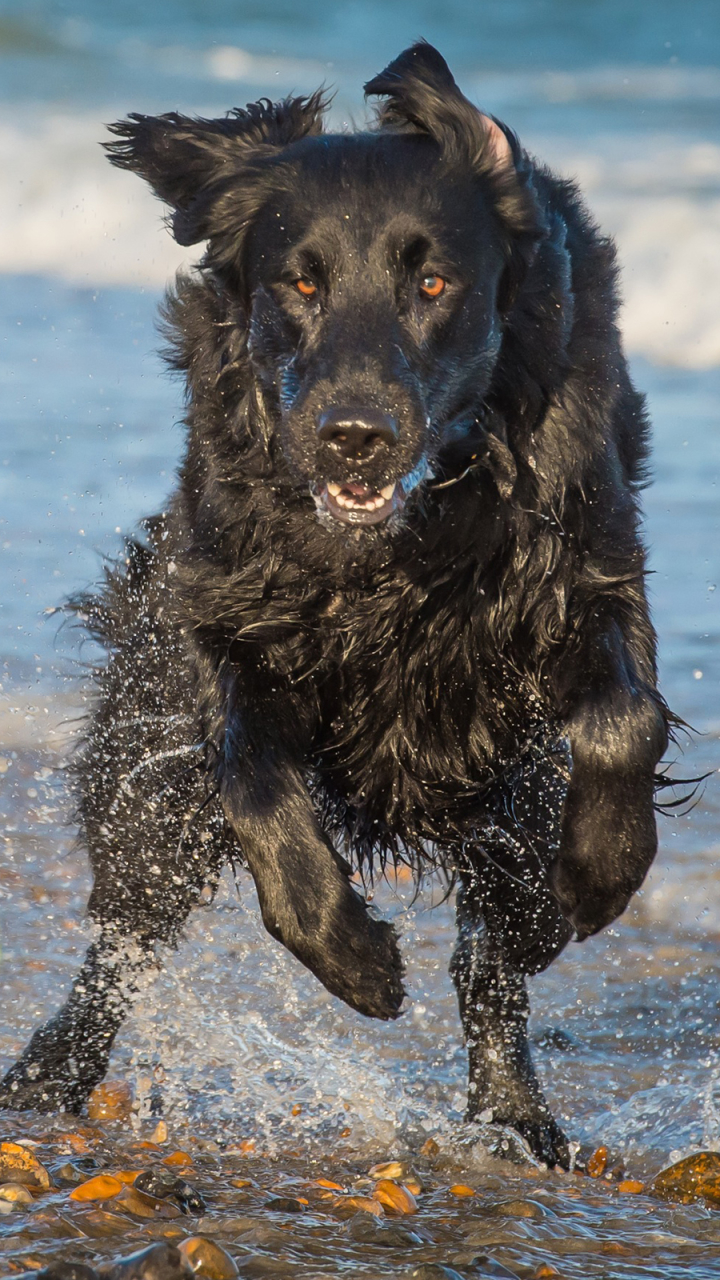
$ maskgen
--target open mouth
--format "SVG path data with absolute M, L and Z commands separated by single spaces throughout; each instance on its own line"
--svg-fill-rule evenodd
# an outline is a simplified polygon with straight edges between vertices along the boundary
M 347 523 L 364 525 L 380 523 L 401 507 L 404 501 L 404 494 L 400 484 L 392 483 L 376 491 L 362 483 L 350 482 L 342 484 L 328 483 L 318 490 L 318 496 L 322 504 L 334 518 Z

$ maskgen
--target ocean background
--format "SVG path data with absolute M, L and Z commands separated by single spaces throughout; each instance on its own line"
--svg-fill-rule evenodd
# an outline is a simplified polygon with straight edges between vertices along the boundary
M 341 129 L 366 119 L 361 84 L 420 35 L 439 46 L 467 95 L 515 129 L 526 147 L 564 174 L 578 179 L 601 226 L 617 238 L 622 271 L 623 329 L 636 383 L 647 393 L 654 426 L 654 482 L 645 499 L 662 687 L 673 709 L 697 731 L 672 752 L 679 774 L 709 773 L 695 810 L 661 822 L 661 855 L 632 909 L 614 929 L 566 955 L 532 986 L 537 1026 L 559 1023 L 582 1047 L 571 1064 L 551 1047 L 543 1052 L 554 1104 L 575 1136 L 624 1144 L 647 1167 L 720 1137 L 720 954 L 720 169 L 720 6 L 716 0 L 359 0 L 344 4 L 311 0 L 0 0 L 0 817 L 0 1066 L 8 1063 L 38 1020 L 57 1006 L 85 943 L 86 865 L 62 819 L 72 811 L 61 771 L 83 703 L 77 662 L 92 657 L 56 612 L 67 595 L 94 580 L 142 515 L 163 508 L 182 448 L 182 387 L 167 375 L 157 354 L 156 309 L 166 283 L 188 259 L 163 226 L 163 210 L 136 177 L 111 169 L 101 150 L 105 124 L 133 110 L 218 113 L 256 98 L 335 87 L 332 121 Z M 252 892 L 227 884 L 215 915 L 202 914 L 151 1000 L 120 1038 L 116 1061 L 122 1070 L 158 1052 L 176 1068 L 175 1098 L 212 1099 L 218 1116 L 238 1115 L 241 1074 L 271 1116 L 292 1085 L 298 1096 L 365 1098 L 364 1137 L 388 1139 L 408 1115 L 433 1132 L 460 1115 L 464 1063 L 446 967 L 452 945 L 451 910 L 428 911 L 399 892 L 390 902 L 417 957 L 411 967 L 412 1013 L 395 1028 L 373 1027 L 333 1002 L 259 930 Z M 208 1044 L 225 1074 L 220 1083 L 206 1071 Z

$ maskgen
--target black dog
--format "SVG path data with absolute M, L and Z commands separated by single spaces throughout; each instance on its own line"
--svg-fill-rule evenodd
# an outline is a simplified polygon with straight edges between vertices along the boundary
M 112 162 L 141 174 L 172 210 L 173 234 L 182 245 L 209 242 L 200 272 L 179 282 L 166 311 L 175 367 L 187 372 L 189 441 L 175 498 L 82 611 L 109 651 L 81 763 L 81 819 L 95 878 L 89 909 L 100 930 L 66 1005 L 33 1039 L 0 1088 L 5 1106 L 78 1109 L 101 1076 L 140 971 L 156 963 L 156 944 L 173 944 L 192 906 L 228 858 L 242 860 L 254 877 L 264 923 L 332 992 L 364 1015 L 394 1019 L 403 1000 L 402 965 L 394 930 L 371 915 L 351 884 L 349 858 L 366 869 L 389 858 L 440 869 L 458 881 L 459 942 L 452 964 L 469 1054 L 469 1118 L 482 1113 L 516 1128 L 547 1163 L 568 1165 L 567 1141 L 549 1113 L 528 1054 L 524 976 L 544 969 L 574 935 L 582 939 L 617 918 L 643 879 L 656 851 L 653 786 L 672 718 L 656 688 L 655 639 L 646 604 L 637 494 L 645 473 L 647 420 L 619 347 L 613 247 L 593 226 L 574 187 L 531 161 L 511 132 L 466 101 L 436 50 L 418 43 L 366 87 L 386 99 L 372 132 L 323 134 L 323 95 L 254 104 L 218 120 L 137 116 L 113 127 Z

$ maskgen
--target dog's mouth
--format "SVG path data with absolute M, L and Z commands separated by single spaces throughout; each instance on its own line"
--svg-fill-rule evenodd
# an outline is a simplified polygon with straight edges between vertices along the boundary
M 380 523 L 402 507 L 405 497 L 401 484 L 395 482 L 377 490 L 358 482 L 334 483 L 330 482 L 316 489 L 316 495 L 326 510 L 336 519 L 346 523 L 366 525 Z

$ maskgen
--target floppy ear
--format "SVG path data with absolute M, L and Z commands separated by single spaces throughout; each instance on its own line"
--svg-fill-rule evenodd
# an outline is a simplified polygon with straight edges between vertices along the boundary
M 460 91 L 445 60 L 436 49 L 425 41 L 420 41 L 403 52 L 381 73 L 365 85 L 365 94 L 388 97 L 380 113 L 381 126 L 399 127 L 408 126 L 414 130 L 427 133 L 437 141 L 444 152 L 469 161 L 475 167 L 509 167 L 513 164 L 516 141 L 495 119 L 480 112 Z
M 275 104 L 266 99 L 232 111 L 219 120 L 183 116 L 174 112 L 155 117 L 133 113 L 127 119 L 108 126 L 119 141 L 104 144 L 113 165 L 139 173 L 149 183 L 156 195 L 173 209 L 172 230 L 178 243 L 189 246 L 213 235 L 214 215 L 228 186 L 244 174 L 249 178 L 260 162 L 275 155 L 290 142 L 322 131 L 322 117 L 327 104 L 324 93 L 320 91 L 308 97 L 290 98 Z

